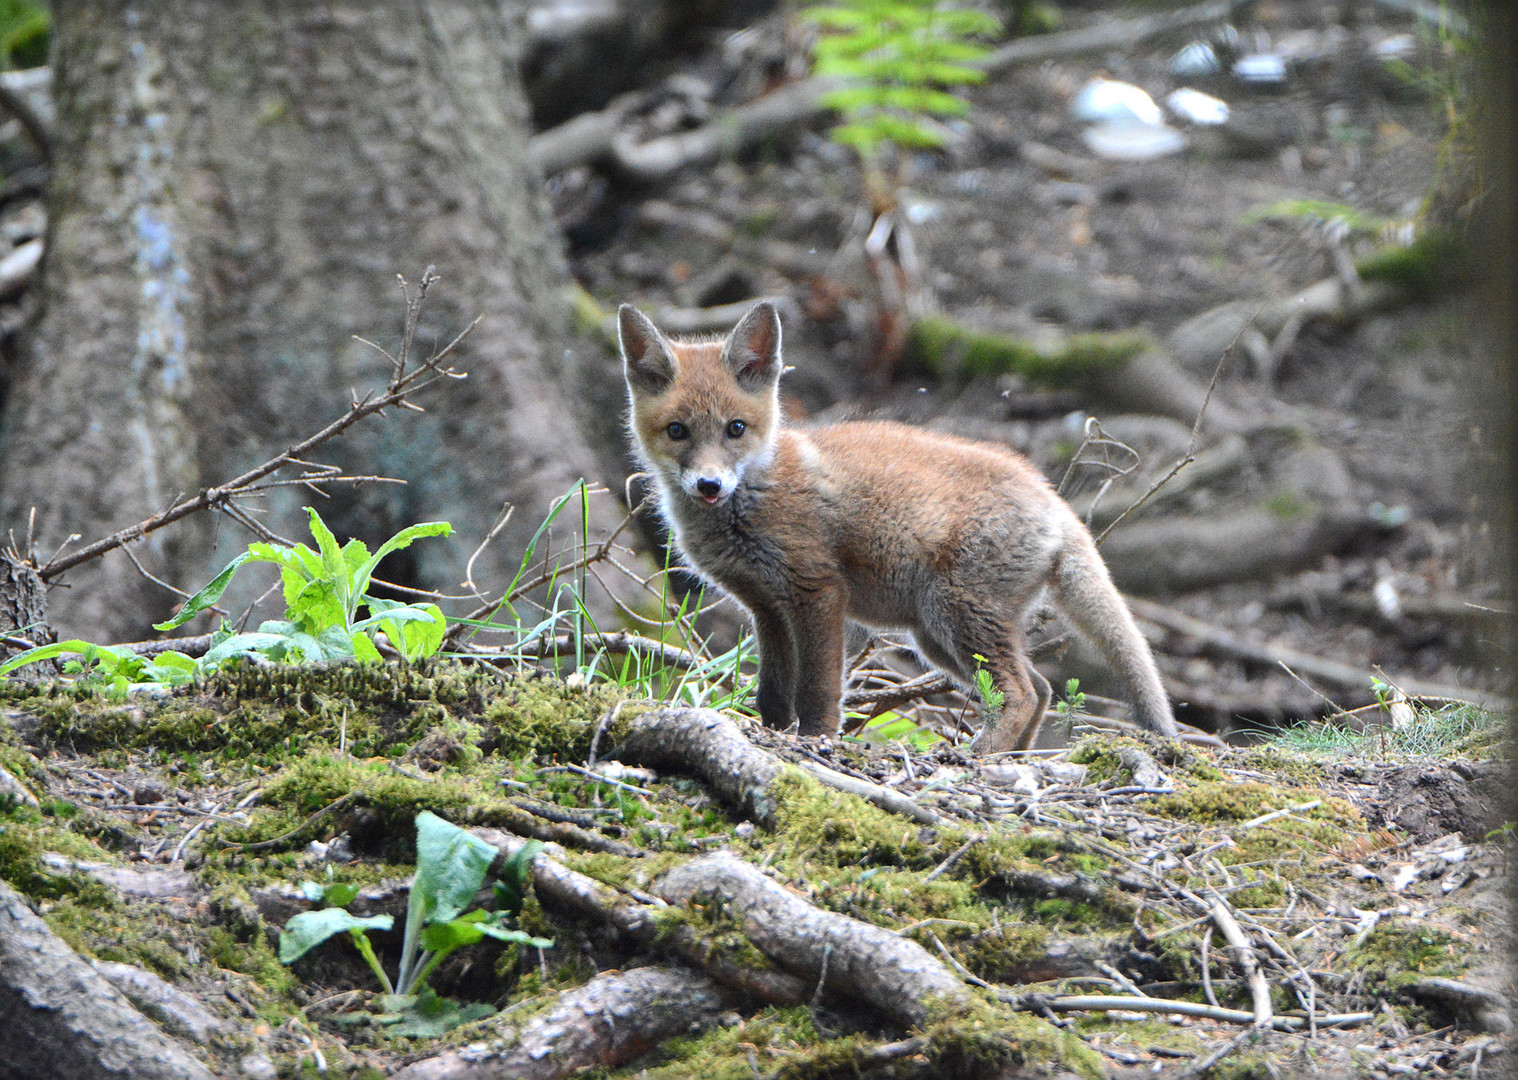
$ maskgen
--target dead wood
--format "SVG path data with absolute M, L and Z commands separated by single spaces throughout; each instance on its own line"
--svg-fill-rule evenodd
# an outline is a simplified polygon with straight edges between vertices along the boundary
M 1303 328 L 1321 320 L 1348 325 L 1405 301 L 1405 291 L 1387 282 L 1346 282 L 1337 277 L 1320 280 L 1286 297 L 1263 300 L 1234 300 L 1199 314 L 1177 326 L 1166 338 L 1166 346 L 1180 368 L 1198 373 L 1210 370 L 1219 356 L 1237 344 L 1254 363 L 1257 373 L 1268 380 Z
M 666 708 L 649 711 L 633 719 L 630 731 L 613 756 L 656 769 L 672 768 L 699 776 L 718 796 L 756 823 L 766 827 L 774 826 L 776 810 L 774 786 L 785 763 L 752 743 L 731 719 L 712 709 Z M 837 790 L 860 797 L 885 810 L 912 818 L 926 825 L 938 824 L 940 815 L 899 792 L 810 762 L 800 766 L 817 780 Z
M 660 895 L 669 903 L 717 902 L 721 910 L 735 914 L 749 940 L 779 966 L 838 995 L 866 1003 L 907 1026 L 920 1025 L 946 1011 L 965 1008 L 970 998 L 960 979 L 921 946 L 870 924 L 820 909 L 731 854 L 719 853 L 697 859 L 666 874 L 657 885 Z
M 394 1074 L 395 1080 L 554 1080 L 592 1066 L 616 1068 L 669 1038 L 697 1032 L 715 1023 L 738 1001 L 735 995 L 705 974 L 676 968 L 646 967 L 624 972 L 606 972 L 561 995 L 550 1009 L 519 1026 L 506 1019 L 493 1024 L 493 1038 L 414 1063 Z
M 800 979 L 780 971 L 744 965 L 713 948 L 711 941 L 686 924 L 661 928 L 655 917 L 664 902 L 652 897 L 634 898 L 566 866 L 547 851 L 539 853 L 530 864 L 534 893 L 546 909 L 610 927 L 634 945 L 649 946 L 658 938 L 660 951 L 704 969 L 711 976 L 748 997 L 771 1004 L 791 1005 L 807 1000 L 810 990 Z M 482 827 L 473 832 L 502 853 L 495 870 L 522 848 L 525 841 L 511 834 Z
M 1157 602 L 1129 596 L 1127 600 L 1133 613 L 1140 618 L 1196 639 L 1206 651 L 1233 659 L 1255 662 L 1273 667 L 1285 666 L 1300 676 L 1338 688 L 1366 690 L 1370 669 L 1266 642 L 1256 642 Z M 1445 686 L 1418 679 L 1397 677 L 1396 683 L 1406 694 L 1444 700 L 1466 700 L 1475 696 L 1491 708 L 1506 709 L 1509 705 L 1505 698 L 1465 688 Z
M 1222 584 L 1277 576 L 1321 563 L 1324 555 L 1340 549 L 1375 527 L 1366 512 L 1344 502 L 1302 505 L 1298 511 L 1284 514 L 1267 505 L 1250 506 L 1226 514 L 1170 516 L 1152 520 L 1131 521 L 1107 536 L 1102 545 L 1102 555 L 1119 583 L 1140 583 L 1147 592 L 1186 592 Z
M 896 790 L 843 774 L 815 762 L 803 761 L 799 766 L 828 786 L 866 800 L 884 809 L 913 819 L 925 825 L 938 825 L 942 817 L 935 811 L 917 803 L 910 797 Z
M 767 139 L 801 129 L 829 112 L 822 97 L 844 85 L 834 78 L 812 77 L 792 83 L 740 107 L 721 113 L 711 122 L 693 130 L 638 143 L 624 128 L 631 103 L 624 97 L 598 113 L 584 114 L 532 138 L 529 151 L 546 174 L 608 158 L 623 176 L 644 184 L 658 183 L 691 166 L 706 164 L 737 154 Z M 1132 46 L 1147 39 L 1187 27 L 1225 19 L 1242 0 L 1211 0 L 1181 11 L 1133 19 L 1109 20 L 1088 28 L 1020 39 L 991 54 L 980 64 L 990 73 L 1000 73 L 1018 66 Z
M 137 1010 L 111 982 L 58 938 L 10 886 L 0 881 L 0 1077 L 27 1080 L 42 1077 L 67 1077 L 71 1080 L 120 1080 L 213 1080 L 213 1074 L 188 1051 Z
M 737 808 L 752 821 L 767 827 L 775 825 L 776 807 L 772 786 L 783 768 L 779 759 L 752 744 L 733 721 L 713 709 L 663 708 L 644 713 L 632 720 L 628 733 L 613 755 L 620 760 L 658 769 L 673 769 L 698 775 L 726 804 Z
M 989 73 L 996 74 L 1017 66 L 1116 50 L 1126 51 L 1150 39 L 1190 28 L 1228 19 L 1235 9 L 1243 6 L 1245 0 L 1210 0 L 1179 10 L 1134 18 L 1104 20 L 1089 27 L 1058 33 L 1021 38 L 1002 47 L 980 62 L 980 66 Z

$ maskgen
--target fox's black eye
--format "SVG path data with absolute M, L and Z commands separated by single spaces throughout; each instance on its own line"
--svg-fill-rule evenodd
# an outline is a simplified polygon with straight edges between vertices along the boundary
M 675 421 L 668 424 L 666 428 L 666 433 L 670 439 L 677 441 L 683 441 L 689 437 L 689 431 L 685 424 Z
M 746 421 L 735 419 L 727 425 L 726 433 L 729 438 L 736 439 L 741 437 L 746 430 L 747 426 Z

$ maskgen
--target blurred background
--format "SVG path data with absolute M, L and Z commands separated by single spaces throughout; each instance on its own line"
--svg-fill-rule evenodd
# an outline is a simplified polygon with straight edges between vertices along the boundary
M 1210 730 L 1237 732 L 1397 699 L 1502 701 L 1506 400 L 1492 315 L 1493 166 L 1481 153 L 1497 100 L 1479 81 L 1492 12 L 1425 0 L 928 4 L 553 0 L 505 4 L 210 5 L 171 2 L 0 4 L 0 349 L 3 353 L 0 514 L 15 554 L 38 564 L 133 524 L 278 454 L 390 379 L 404 311 L 396 277 L 440 273 L 416 334 L 424 353 L 481 318 L 452 361 L 469 375 L 418 396 L 427 411 L 366 421 L 320 452 L 350 475 L 406 480 L 272 489 L 238 515 L 202 514 L 48 579 L 47 618 L 57 633 L 106 642 L 140 637 L 212 575 L 262 528 L 298 537 L 313 498 L 335 533 L 377 543 L 413 521 L 449 519 L 455 535 L 406 549 L 381 569 L 394 585 L 456 594 L 463 579 L 503 589 L 551 504 L 582 478 L 609 489 L 584 511 L 591 542 L 618 527 L 627 475 L 622 382 L 610 312 L 632 301 L 670 333 L 724 333 L 757 298 L 782 307 L 792 418 L 889 417 L 1002 443 L 1030 456 L 1087 517 L 1156 649 L 1180 718 Z M 1119 688 L 1051 621 L 1038 661 L 1058 687 L 1071 676 L 1095 699 Z M 610 580 L 585 601 L 608 624 L 643 593 Z M 620 534 L 646 572 L 665 561 L 656 522 Z M 911 665 L 887 645 L 870 661 L 909 677 Z M 717 611 L 711 629 L 734 637 L 737 616 Z M 506 504 L 514 513 L 469 566 Z

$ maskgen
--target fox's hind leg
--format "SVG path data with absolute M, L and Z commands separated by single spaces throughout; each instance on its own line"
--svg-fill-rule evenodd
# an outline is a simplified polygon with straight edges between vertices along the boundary
M 981 756 L 1008 751 L 1020 751 L 1030 749 L 1035 741 L 1039 728 L 1052 700 L 1052 689 L 1048 681 L 1027 659 L 1020 648 L 998 657 L 987 654 L 986 669 L 991 673 L 993 684 L 1005 696 L 998 716 L 989 716 L 985 725 L 974 741 L 975 752 Z
M 1016 623 L 998 619 L 982 611 L 969 618 L 960 619 L 957 626 L 928 621 L 915 635 L 917 645 L 924 658 L 950 675 L 973 694 L 979 669 L 988 672 L 996 689 L 1004 695 L 1000 710 L 974 739 L 975 751 L 982 755 L 1030 748 L 1052 699 L 1052 687 L 1028 660 L 1021 631 Z

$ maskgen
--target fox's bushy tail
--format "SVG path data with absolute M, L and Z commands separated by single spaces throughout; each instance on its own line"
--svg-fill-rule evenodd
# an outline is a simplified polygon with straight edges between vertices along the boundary
M 1176 723 L 1152 652 L 1116 587 L 1088 532 L 1080 526 L 1072 530 L 1057 557 L 1052 584 L 1057 604 L 1082 634 L 1094 643 L 1121 678 L 1131 696 L 1137 722 L 1146 729 L 1170 736 L 1177 734 Z

